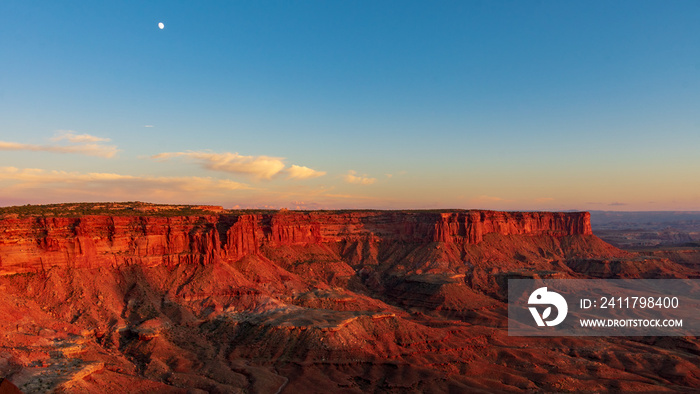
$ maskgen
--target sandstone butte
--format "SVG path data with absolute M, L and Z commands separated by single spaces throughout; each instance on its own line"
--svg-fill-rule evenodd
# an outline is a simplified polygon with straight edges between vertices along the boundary
M 0 376 L 26 393 L 52 392 L 264 392 L 397 392 L 638 391 L 693 391 L 700 388 L 700 345 L 697 338 L 521 338 L 507 336 L 505 286 L 507 278 L 678 278 L 699 277 L 695 269 L 665 258 L 642 256 L 616 249 L 592 234 L 589 213 L 462 211 L 327 211 L 233 212 L 204 207 L 184 215 L 157 215 L 157 208 L 139 207 L 136 214 L 121 214 L 5 215 L 0 221 L 0 371 Z

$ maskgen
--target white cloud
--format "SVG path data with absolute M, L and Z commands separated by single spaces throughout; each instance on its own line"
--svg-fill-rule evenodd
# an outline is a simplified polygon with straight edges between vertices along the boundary
M 14 142 L 0 141 L 0 150 L 31 151 L 38 151 L 58 153 L 63 153 L 80 154 L 108 158 L 114 157 L 118 151 L 116 146 L 102 144 L 110 141 L 110 139 L 97 137 L 87 134 L 76 134 L 72 131 L 62 131 L 50 140 L 57 142 L 65 141 L 69 144 L 58 144 L 44 145 L 26 144 Z
M 287 175 L 288 173 L 287 179 L 305 179 L 314 178 L 322 176 L 327 172 L 314 170 L 310 168 L 303 166 L 292 165 L 286 169 Z
M 325 172 L 317 171 L 307 167 L 293 165 L 285 170 L 286 165 L 283 158 L 266 156 L 247 156 L 229 152 L 221 153 L 194 151 L 188 151 L 186 152 L 170 152 L 162 153 L 152 156 L 153 159 L 167 160 L 176 157 L 183 157 L 191 159 L 197 162 L 206 169 L 231 173 L 247 175 L 257 179 L 269 180 L 284 171 L 286 171 L 288 175 L 287 179 L 306 179 L 325 175 Z
M 375 183 L 377 179 L 369 177 L 365 174 L 365 175 L 358 176 L 356 171 L 351 170 L 344 176 L 344 180 L 348 183 L 356 184 L 369 185 Z
M 115 146 L 107 146 L 99 144 L 81 144 L 81 145 L 61 147 L 54 147 L 49 150 L 53 152 L 64 153 L 73 153 L 108 158 L 114 157 L 117 154 L 118 150 Z
M 38 169 L 9 167 L 0 167 L 0 182 L 4 182 L 1 193 L 17 198 L 24 196 L 35 199 L 39 193 L 47 198 L 59 196 L 65 196 L 73 202 L 77 198 L 96 198 L 112 201 L 121 199 L 126 200 L 140 199 L 149 200 L 162 200 L 163 198 L 183 201 L 198 197 L 219 197 L 228 195 L 231 191 L 253 189 L 247 185 L 226 179 L 222 180 L 205 177 L 166 177 L 125 175 L 113 173 L 85 173 Z
M 38 146 L 33 145 L 16 143 L 12 142 L 0 141 L 0 150 L 8 150 L 6 151 L 13 150 L 40 150 Z
M 184 157 L 193 159 L 198 162 L 207 169 L 232 173 L 249 175 L 259 179 L 270 179 L 281 171 L 286 166 L 281 158 L 265 156 L 246 156 L 235 153 L 225 153 L 197 152 L 191 151 L 189 152 L 177 152 L 163 153 L 153 156 L 154 159 L 169 159 L 175 157 Z
M 50 140 L 57 141 L 66 140 L 72 143 L 78 144 L 93 143 L 104 142 L 108 142 L 112 139 L 98 137 L 87 134 L 77 134 L 73 131 L 67 130 L 62 130 L 56 133 L 58 134 Z

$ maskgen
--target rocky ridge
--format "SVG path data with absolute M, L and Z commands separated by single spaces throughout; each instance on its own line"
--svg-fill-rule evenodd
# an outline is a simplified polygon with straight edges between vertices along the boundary
M 288 212 L 266 214 L 179 216 L 168 217 L 146 216 L 108 216 L 7 218 L 0 220 L 0 274 L 9 274 L 49 269 L 54 266 L 94 267 L 136 262 L 147 265 L 209 264 L 224 260 L 235 261 L 269 247 L 317 244 L 332 247 L 340 243 L 354 243 L 369 247 L 397 242 L 418 244 L 436 242 L 463 246 L 479 244 L 487 234 L 510 235 L 552 236 L 591 235 L 589 213 L 547 213 L 541 212 L 511 213 L 488 211 L 467 211 L 442 213 L 424 212 L 359 212 L 323 212 L 300 213 Z
M 696 269 L 669 259 L 635 255 L 612 247 L 592 234 L 588 213 L 457 211 L 220 212 L 209 209 L 182 214 L 155 214 L 141 205 L 138 212 L 78 215 L 6 215 L 0 222 L 0 315 L 0 377 L 6 377 L 25 392 L 102 392 L 132 390 L 152 392 L 427 392 L 615 390 L 692 390 L 700 386 L 699 345 L 695 338 L 653 338 L 645 341 L 601 338 L 519 338 L 506 336 L 504 292 L 508 278 L 537 277 L 547 278 L 698 277 Z

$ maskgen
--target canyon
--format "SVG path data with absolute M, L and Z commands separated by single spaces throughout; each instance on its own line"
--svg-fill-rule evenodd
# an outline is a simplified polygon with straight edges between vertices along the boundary
M 698 265 L 669 255 L 645 255 L 618 249 L 594 236 L 587 212 L 505 212 L 466 210 L 426 211 L 229 211 L 216 207 L 192 207 L 121 203 L 18 208 L 0 213 L 0 376 L 24 392 L 262 392 L 482 392 L 505 391 L 696 391 L 700 386 L 700 344 L 696 337 L 588 338 L 509 338 L 506 325 L 506 285 L 509 278 L 699 278 Z

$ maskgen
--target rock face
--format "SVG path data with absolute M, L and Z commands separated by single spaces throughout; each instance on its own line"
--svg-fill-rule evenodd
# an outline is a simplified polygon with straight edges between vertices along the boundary
M 360 244 L 370 247 L 395 243 L 427 244 L 433 241 L 461 246 L 480 244 L 487 234 L 562 237 L 576 235 L 591 235 L 590 216 L 587 212 L 573 213 L 469 211 L 436 213 L 432 212 L 352 211 L 348 212 L 317 212 L 305 213 L 283 212 L 270 214 L 183 216 L 166 217 L 152 216 L 108 216 L 7 218 L 0 220 L 0 275 L 45 270 L 55 266 L 95 267 L 137 263 L 148 266 L 163 264 L 170 266 L 185 264 L 209 264 L 221 261 L 236 261 L 248 255 L 258 254 L 262 248 L 278 246 Z
M 369 211 L 242 213 L 164 206 L 137 205 L 131 215 L 113 213 L 131 208 L 127 202 L 100 207 L 109 214 L 74 214 L 95 208 L 77 203 L 61 217 L 63 206 L 51 206 L 51 218 L 34 206 L 29 214 L 6 214 L 0 221 L 0 362 L 0 374 L 27 394 L 48 392 L 289 393 L 584 391 L 696 391 L 700 386 L 700 344 L 697 338 L 628 339 L 620 338 L 521 338 L 507 336 L 505 290 L 508 278 L 567 278 L 700 277 L 696 270 L 662 257 L 641 257 L 615 248 L 592 235 L 588 213 L 461 211 Z

